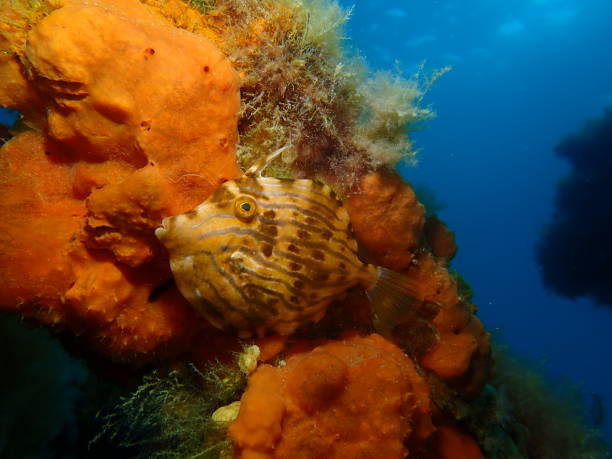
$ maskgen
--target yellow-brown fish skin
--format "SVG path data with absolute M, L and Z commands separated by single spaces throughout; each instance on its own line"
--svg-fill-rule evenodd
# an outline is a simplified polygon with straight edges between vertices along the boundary
M 187 213 L 164 219 L 162 227 L 157 229 L 156 235 L 169 251 L 172 271 L 178 287 L 187 300 L 214 325 L 222 329 L 234 329 L 242 337 L 272 333 L 289 334 L 305 323 L 318 321 L 325 313 L 327 306 L 351 287 L 359 283 L 369 287 L 376 282 L 377 268 L 361 262 L 357 255 L 357 244 L 351 233 L 348 214 L 329 187 L 311 180 L 284 180 L 256 175 L 253 168 L 239 179 L 224 183 L 209 199 Z

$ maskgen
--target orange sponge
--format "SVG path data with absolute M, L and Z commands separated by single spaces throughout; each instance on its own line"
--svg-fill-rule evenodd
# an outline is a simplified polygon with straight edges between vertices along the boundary
M 432 433 L 428 387 L 411 362 L 398 348 L 377 334 L 363 337 L 352 334 L 337 341 L 322 341 L 311 350 L 304 342 L 286 360 L 284 366 L 262 365 L 250 376 L 246 392 L 243 396 L 239 416 L 228 432 L 235 442 L 237 457 L 322 457 L 329 458 L 368 457 L 403 458 L 407 452 L 403 442 L 410 433 L 424 437 Z
M 460 298 L 457 289 L 457 282 L 446 267 L 456 250 L 453 234 L 436 217 L 429 217 L 425 223 L 423 206 L 418 202 L 410 185 L 394 174 L 377 172 L 365 176 L 361 179 L 360 188 L 346 201 L 356 237 L 366 253 L 369 262 L 402 271 L 416 288 L 415 295 L 415 306 L 393 318 L 397 325 L 390 331 L 390 338 L 407 352 L 424 368 L 451 385 L 464 396 L 476 395 L 490 373 L 490 350 L 489 335 L 474 314 L 474 306 Z
M 350 215 L 355 235 L 363 247 L 377 264 L 396 270 L 405 269 L 413 258 L 413 251 L 417 249 L 420 243 L 420 237 L 424 222 L 424 208 L 417 200 L 414 192 L 410 186 L 398 176 L 390 173 L 375 172 L 364 176 L 359 185 L 359 190 L 348 199 L 345 205 Z
M 9 28 L 0 29 L 0 46 L 11 48 L 11 60 L 0 61 L 0 73 L 11 77 L 13 93 L 0 91 L 0 103 L 22 110 L 26 123 L 42 128 L 43 133 L 23 132 L 3 146 L 0 186 L 4 199 L 0 203 L 0 268 L 4 281 L 0 289 L 0 307 L 75 332 L 102 352 L 118 359 L 151 359 L 161 351 L 184 349 L 202 326 L 172 283 L 165 252 L 152 233 L 163 217 L 186 211 L 201 202 L 222 182 L 240 175 L 235 156 L 239 102 L 239 77 L 225 56 L 206 38 L 173 27 L 155 9 L 130 0 L 104 0 L 92 3 L 80 0 L 67 0 L 42 14 L 20 17 L 28 40 Z

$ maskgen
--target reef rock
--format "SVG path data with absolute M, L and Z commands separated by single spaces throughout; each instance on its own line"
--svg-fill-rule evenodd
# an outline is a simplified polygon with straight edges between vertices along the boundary
M 425 438 L 433 432 L 430 415 L 429 389 L 411 361 L 399 348 L 376 334 L 364 337 L 352 334 L 336 341 L 322 341 L 312 349 L 312 344 L 302 343 L 286 358 L 284 366 L 261 365 L 249 378 L 238 417 L 228 431 L 235 442 L 237 457 L 323 457 L 327 458 L 370 457 L 403 458 L 407 452 L 403 442 L 407 436 Z
M 165 252 L 152 233 L 164 217 L 186 211 L 206 198 L 219 184 L 240 174 L 235 157 L 239 103 L 239 77 L 225 56 L 207 39 L 174 27 L 152 8 L 127 0 L 109 0 L 93 3 L 69 0 L 38 15 L 33 12 L 23 20 L 28 36 L 6 27 L 0 31 L 0 45 L 10 51 L 11 58 L 0 62 L 0 74 L 10 75 L 11 91 L 0 91 L 0 104 L 21 110 L 25 123 L 37 127 L 43 133 L 21 132 L 3 146 L 0 186 L 4 198 L 0 206 L 2 230 L 0 264 L 5 281 L 0 289 L 0 308 L 85 335 L 98 349 L 118 359 L 154 356 L 160 346 L 190 339 L 198 325 L 190 308 L 171 283 Z

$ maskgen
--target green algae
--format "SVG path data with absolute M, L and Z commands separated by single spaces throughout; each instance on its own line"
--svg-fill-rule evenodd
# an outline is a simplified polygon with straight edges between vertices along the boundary
M 227 365 L 216 362 L 209 364 L 202 372 L 192 365 L 186 365 L 181 368 L 165 373 L 158 371 L 144 377 L 142 384 L 130 395 L 121 399 L 120 403 L 109 413 L 103 416 L 105 423 L 103 430 L 92 441 L 92 445 L 101 440 L 113 443 L 126 450 L 134 453 L 135 457 L 160 458 L 203 458 L 201 459 L 231 457 L 233 448 L 231 440 L 226 435 L 227 424 L 213 421 L 211 417 L 215 410 L 239 399 L 246 384 L 246 377 L 235 364 Z
M 370 75 L 362 59 L 347 49 L 343 33 L 343 24 L 350 18 L 350 10 L 344 10 L 336 2 L 325 0 L 193 0 L 190 4 L 205 14 L 205 22 L 222 37 L 218 44 L 242 76 L 238 155 L 241 166 L 246 168 L 271 151 L 289 145 L 282 158 L 269 168 L 269 175 L 280 177 L 307 176 L 333 182 L 335 177 L 341 177 L 344 188 L 352 186 L 363 173 L 385 167 L 393 168 L 400 160 L 413 161 L 417 154 L 408 133 L 434 114 L 431 108 L 423 106 L 423 97 L 436 80 L 449 69 L 426 74 L 421 66 L 410 78 L 404 78 L 400 72 L 380 72 Z
M 590 459 L 600 459 L 609 457 L 609 446 L 605 443 L 602 432 L 590 425 L 586 419 L 582 394 L 576 385 L 567 381 L 552 382 L 546 377 L 542 368 L 511 355 L 505 347 L 494 345 L 493 350 L 495 365 L 494 375 L 477 398 L 471 401 L 469 413 L 462 421 L 478 440 L 487 458 L 494 459 L 536 458 L 541 459 L 573 458 Z

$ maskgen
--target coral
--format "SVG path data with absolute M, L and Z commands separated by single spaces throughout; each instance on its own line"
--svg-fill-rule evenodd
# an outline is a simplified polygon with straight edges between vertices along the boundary
M 431 215 L 426 218 L 423 230 L 426 241 L 434 256 L 448 260 L 451 260 L 457 252 L 457 246 L 454 240 L 454 235 L 442 221 L 436 215 Z
M 430 419 L 430 405 L 427 385 L 408 358 L 395 346 L 378 335 L 366 336 L 348 335 L 336 341 L 323 340 L 317 343 L 302 343 L 290 351 L 283 366 L 261 365 L 249 378 L 247 388 L 242 398 L 240 412 L 236 421 L 229 427 L 229 436 L 235 440 L 237 457 L 382 457 L 404 457 L 406 452 L 403 442 L 405 436 L 426 437 L 433 431 Z
M 485 456 L 481 452 L 480 448 L 474 439 L 457 428 L 451 425 L 441 425 L 437 427 L 435 442 L 437 447 L 437 458 L 442 459 L 484 459 Z
M 363 177 L 359 184 L 359 189 L 349 197 L 345 204 L 351 218 L 353 230 L 363 249 L 367 251 L 366 260 L 375 264 L 398 270 L 406 268 L 414 257 L 414 252 L 420 244 L 420 237 L 424 222 L 424 208 L 417 200 L 412 188 L 397 175 L 381 172 L 376 172 Z
M 452 233 L 448 231 L 442 222 L 430 216 L 425 222 L 423 206 L 418 202 L 409 184 L 393 174 L 378 172 L 364 176 L 357 192 L 348 198 L 346 206 L 350 214 L 354 232 L 368 261 L 375 264 L 402 270 L 415 289 L 414 303 L 403 310 L 385 312 L 375 311 L 384 329 L 379 329 L 409 353 L 416 361 L 464 395 L 473 396 L 480 390 L 489 373 L 490 363 L 489 337 L 481 323 L 474 315 L 474 307 L 458 288 L 463 287 L 449 271 L 447 266 L 456 249 Z M 431 248 L 431 252 L 425 248 L 424 242 Z
M 112 0 L 94 5 L 72 0 L 29 23 L 27 41 L 19 40 L 16 27 L 2 29 L 3 43 L 12 45 L 10 65 L 19 65 L 19 73 L 27 83 L 20 89 L 16 86 L 0 102 L 23 111 L 25 122 L 44 131 L 23 131 L 3 146 L 0 187 L 5 198 L 0 206 L 2 218 L 2 274 L 5 281 L 0 292 L 1 307 L 80 334 L 101 351 L 118 359 L 154 357 L 158 350 L 184 349 L 201 326 L 172 283 L 166 255 L 152 233 L 163 217 L 188 210 L 209 195 L 221 182 L 240 174 L 234 157 L 239 103 L 238 76 L 222 53 L 205 38 L 174 28 L 156 11 L 132 1 Z M 27 94 L 37 94 L 37 101 L 28 100 Z
M 437 263 L 431 254 L 424 252 L 416 259 L 417 263 L 408 270 L 408 274 L 418 282 L 424 302 L 439 305 L 439 310 L 430 322 L 435 329 L 437 337 L 435 344 L 419 359 L 423 367 L 433 372 L 466 396 L 473 396 L 479 391 L 489 375 L 491 361 L 489 335 L 478 318 L 474 314 L 474 306 L 470 303 L 465 303 L 458 295 L 456 281 L 444 266 Z

